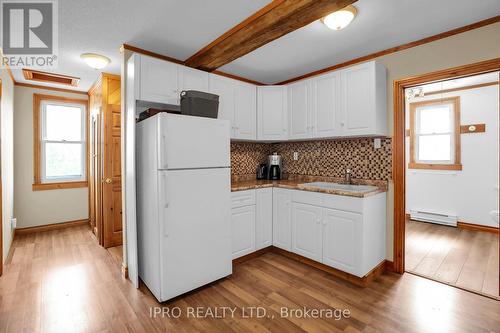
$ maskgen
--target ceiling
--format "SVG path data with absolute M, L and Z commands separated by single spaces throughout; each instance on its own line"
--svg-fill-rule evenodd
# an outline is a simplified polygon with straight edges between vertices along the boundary
M 120 57 L 119 48 L 124 43 L 179 59 L 184 60 L 237 24 L 272 1 L 270 0 L 213 0 L 209 1 L 195 0 L 150 0 L 146 1 L 128 0 L 66 0 L 58 1 L 59 19 L 59 67 L 53 72 L 82 78 L 79 86 L 75 88 L 24 80 L 21 70 L 13 70 L 16 82 L 26 82 L 76 90 L 87 91 L 100 74 L 86 65 L 80 58 L 80 54 L 87 52 L 95 52 L 109 57 L 112 61 L 104 71 L 115 74 L 120 74 Z
M 462 0 L 358 0 L 354 5 L 358 10 L 358 15 L 350 25 L 341 31 L 332 31 L 318 21 L 282 37 L 218 69 L 264 83 L 274 83 L 279 82 L 359 57 L 457 28 L 500 14 L 500 0 L 482 0 L 478 1 Z
M 494 72 L 490 73 L 477 75 L 461 78 L 449 80 L 444 81 L 435 83 L 431 83 L 421 86 L 425 94 L 426 93 L 444 90 L 453 89 L 475 85 L 494 82 L 499 82 L 499 72 Z
M 108 56 L 113 61 L 104 71 L 116 74 L 120 73 L 120 58 L 119 47 L 124 43 L 161 54 L 184 60 L 237 24 L 270 2 L 272 0 L 214 0 L 209 1 L 193 0 L 149 0 L 145 2 L 133 0 L 82 0 L 59 1 L 59 68 L 52 72 L 80 77 L 81 83 L 75 90 L 87 91 L 100 74 L 86 66 L 79 57 L 81 53 L 94 52 Z M 500 14 L 500 0 L 471 1 L 467 0 L 360 0 L 354 4 L 358 10 L 358 15 L 351 25 L 341 31 L 331 31 L 318 21 L 278 39 L 220 68 L 222 71 L 265 83 L 275 83 L 368 54 L 416 40 L 489 18 Z M 20 70 L 13 70 L 16 81 L 26 83 Z

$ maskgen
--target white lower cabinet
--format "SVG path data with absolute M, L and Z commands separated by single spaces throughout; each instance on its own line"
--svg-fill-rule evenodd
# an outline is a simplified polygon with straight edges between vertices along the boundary
M 255 205 L 232 208 L 231 218 L 232 232 L 232 255 L 233 259 L 237 258 L 255 251 Z
M 262 189 L 256 189 L 256 217 L 255 240 L 255 244 L 256 250 L 258 250 L 272 245 L 273 239 L 273 195 L 272 188 L 266 188 Z
M 384 260 L 386 255 L 386 193 L 380 193 L 363 198 L 345 196 L 279 188 L 267 188 L 254 190 L 232 192 L 232 238 L 234 259 L 271 245 L 297 254 L 362 278 Z
M 291 250 L 291 192 L 285 189 L 273 188 L 273 246 L 289 251 Z
M 296 253 L 305 257 L 318 261 L 322 261 L 322 214 L 323 216 L 322 208 L 310 205 L 298 203 L 292 203 L 291 215 L 292 221 L 291 238 L 292 236 L 292 252 Z
M 323 223 L 322 242 L 323 246 L 322 263 L 346 272 L 357 275 L 359 273 L 359 269 L 361 262 L 362 222 L 362 215 L 354 213 L 330 209 L 324 209 Z

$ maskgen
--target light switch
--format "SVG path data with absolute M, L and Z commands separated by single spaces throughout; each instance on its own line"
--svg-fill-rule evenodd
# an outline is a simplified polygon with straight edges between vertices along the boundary
M 293 155 L 293 160 L 296 161 L 298 160 L 298 152 L 294 152 Z
M 375 138 L 374 141 L 374 148 L 376 149 L 380 149 L 381 147 L 381 139 L 379 138 Z

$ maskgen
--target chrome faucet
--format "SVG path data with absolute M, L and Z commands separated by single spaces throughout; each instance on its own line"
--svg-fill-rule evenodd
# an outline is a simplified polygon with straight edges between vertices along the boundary
M 345 172 L 345 179 L 344 177 L 345 183 L 346 183 L 350 185 L 351 183 L 352 185 L 352 173 L 350 169 L 348 167 Z

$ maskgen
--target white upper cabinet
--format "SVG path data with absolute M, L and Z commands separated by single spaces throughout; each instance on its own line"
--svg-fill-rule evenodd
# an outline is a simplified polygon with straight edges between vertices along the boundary
M 205 92 L 209 92 L 209 74 L 206 72 L 198 70 L 184 66 L 179 66 L 178 77 L 179 86 L 179 90 L 195 90 Z
M 257 128 L 257 139 L 267 141 L 286 140 L 288 136 L 287 111 L 287 86 L 259 86 L 257 89 L 257 117 L 258 121 Z
M 311 138 L 313 129 L 312 122 L 312 110 L 310 101 L 311 91 L 311 83 L 308 79 L 307 81 L 300 81 L 296 83 L 288 85 L 288 106 L 289 128 L 289 139 L 300 139 Z
M 231 139 L 256 140 L 256 86 L 218 75 L 214 74 L 209 74 L 209 91 L 214 94 L 219 95 L 219 103 L 218 118 L 231 121 Z
M 178 70 L 180 66 L 174 63 L 146 56 L 140 56 L 140 84 L 139 95 L 141 100 L 160 103 L 171 104 L 179 104 L 179 95 L 180 91 L 178 85 Z
M 234 104 L 235 102 L 234 111 L 234 139 L 251 140 L 256 140 L 256 125 L 257 121 L 256 112 L 256 86 L 234 80 Z
M 341 71 L 341 124 L 342 136 L 366 136 L 387 135 L 386 86 L 386 68 L 374 61 L 373 61 L 350 67 Z
M 219 96 L 218 119 L 225 119 L 231 121 L 231 138 L 235 137 L 234 136 L 234 109 L 235 105 L 234 100 L 234 83 L 231 79 L 221 76 L 213 74 L 209 74 L 209 92 L 215 94 Z
M 312 128 L 313 136 L 317 138 L 333 137 L 341 135 L 340 128 L 340 72 L 333 72 L 313 79 L 312 82 L 312 119 Z

